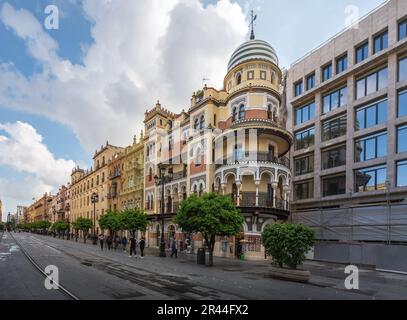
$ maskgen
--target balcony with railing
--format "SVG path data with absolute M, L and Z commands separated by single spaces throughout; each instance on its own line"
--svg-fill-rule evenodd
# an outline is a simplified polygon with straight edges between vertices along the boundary
M 259 208 L 274 209 L 288 211 L 289 207 L 288 202 L 278 197 L 273 198 L 270 194 L 266 193 L 259 193 L 257 198 L 255 192 L 244 192 L 240 194 L 240 199 L 238 200 L 236 195 L 229 195 L 232 199 L 234 205 L 240 208 Z
M 224 166 L 231 165 L 246 164 L 254 162 L 263 163 L 272 163 L 284 166 L 290 169 L 290 161 L 288 157 L 277 157 L 267 152 L 258 152 L 256 153 L 247 153 L 243 156 L 236 156 L 221 160 L 216 162 L 216 170 Z

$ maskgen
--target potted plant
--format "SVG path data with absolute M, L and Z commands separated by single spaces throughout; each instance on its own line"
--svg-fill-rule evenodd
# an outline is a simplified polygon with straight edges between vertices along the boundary
M 301 268 L 306 258 L 306 254 L 312 247 L 314 243 L 314 231 L 310 228 L 302 224 L 296 224 L 278 223 L 265 226 L 262 236 L 262 241 L 266 251 L 267 255 L 271 256 L 273 261 L 273 265 L 271 269 L 271 276 L 275 278 L 286 280 L 302 282 L 308 282 L 311 275 L 309 271 Z

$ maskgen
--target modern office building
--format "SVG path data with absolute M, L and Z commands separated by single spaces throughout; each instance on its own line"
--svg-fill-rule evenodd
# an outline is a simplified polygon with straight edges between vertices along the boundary
M 316 229 L 318 239 L 343 242 L 348 241 L 383 243 L 403 243 L 407 240 L 407 178 L 407 2 L 402 0 L 392 0 L 385 3 L 363 18 L 358 23 L 335 36 L 292 65 L 287 74 L 287 95 L 289 118 L 288 126 L 295 136 L 295 142 L 292 150 L 293 182 L 292 205 L 293 221 L 307 223 Z

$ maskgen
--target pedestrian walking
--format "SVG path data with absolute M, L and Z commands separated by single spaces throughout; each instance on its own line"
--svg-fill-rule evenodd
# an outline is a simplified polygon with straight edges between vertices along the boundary
M 142 237 L 139 242 L 139 244 L 141 255 L 142 260 L 144 257 L 145 241 L 144 237 Z
M 116 236 L 114 240 L 114 250 L 116 251 L 121 241 L 119 236 L 116 235 Z
M 101 250 L 102 252 L 104 248 L 104 235 L 102 234 L 99 235 L 99 239 Z
M 122 242 L 123 251 L 126 251 L 127 243 L 127 239 L 125 235 L 124 237 L 123 237 L 121 242 Z
M 129 240 L 130 242 L 130 253 L 129 257 L 132 257 L 133 252 L 136 258 L 137 256 L 136 248 L 137 242 L 137 241 L 135 237 L 136 236 L 131 236 Z
M 112 246 L 112 237 L 109 235 L 107 238 L 106 243 L 107 241 L 108 250 L 111 250 Z
M 175 258 L 177 258 L 178 247 L 177 246 L 176 240 L 173 240 L 172 244 L 172 248 L 171 259 L 175 254 Z

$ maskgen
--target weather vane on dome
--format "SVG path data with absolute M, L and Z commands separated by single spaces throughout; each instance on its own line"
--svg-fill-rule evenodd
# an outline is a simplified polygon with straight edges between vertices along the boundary
M 257 14 L 255 15 L 253 10 L 251 10 L 251 18 L 249 28 L 250 26 L 251 30 L 250 40 L 254 40 L 255 39 L 254 28 L 255 22 L 257 19 Z

